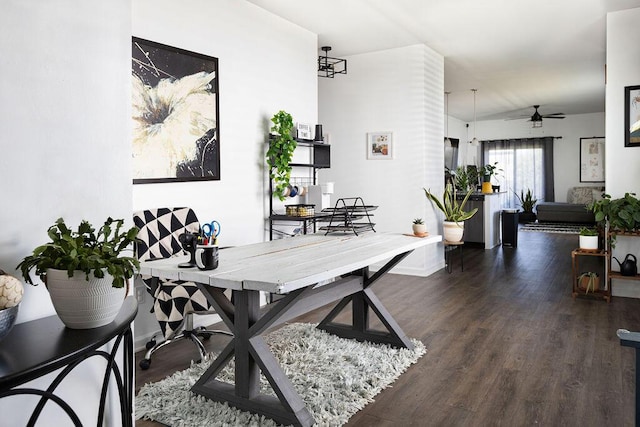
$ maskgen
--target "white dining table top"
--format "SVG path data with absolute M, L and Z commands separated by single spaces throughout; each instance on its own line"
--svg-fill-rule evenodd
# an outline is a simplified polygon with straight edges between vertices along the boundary
M 141 262 L 140 273 L 166 279 L 193 281 L 217 287 L 236 290 L 249 289 L 281 294 L 334 278 L 391 258 L 395 256 L 442 240 L 440 234 L 421 238 L 398 233 L 367 232 L 357 236 L 352 234 L 344 235 L 311 234 L 241 246 L 227 248 L 219 250 L 219 266 L 214 270 L 203 271 L 196 268 L 181 268 L 177 265 L 188 260 L 188 256 L 184 256 Z

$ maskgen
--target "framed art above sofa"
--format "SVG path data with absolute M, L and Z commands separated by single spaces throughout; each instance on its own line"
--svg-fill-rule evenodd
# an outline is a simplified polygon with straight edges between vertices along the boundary
M 605 182 L 605 137 L 592 137 L 590 138 L 580 138 L 580 182 Z

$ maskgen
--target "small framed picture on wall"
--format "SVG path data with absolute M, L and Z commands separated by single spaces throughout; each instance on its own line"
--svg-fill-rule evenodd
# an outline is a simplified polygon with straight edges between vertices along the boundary
M 393 159 L 393 132 L 371 132 L 367 134 L 367 159 L 372 160 L 386 160 Z

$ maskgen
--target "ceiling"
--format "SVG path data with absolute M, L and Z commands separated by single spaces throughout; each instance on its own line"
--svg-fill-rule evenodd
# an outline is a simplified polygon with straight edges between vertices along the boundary
M 503 119 L 533 115 L 533 105 L 540 105 L 539 112 L 544 115 L 553 113 L 576 114 L 603 112 L 605 103 L 606 13 L 640 6 L 640 0 L 538 0 L 534 2 L 519 0 L 247 0 L 252 3 L 318 35 L 318 48 L 329 44 L 332 48 L 329 56 L 341 57 L 423 43 L 445 57 L 445 91 L 449 91 L 449 115 L 465 122 L 473 121 L 473 89 L 477 89 L 476 98 L 476 120 Z

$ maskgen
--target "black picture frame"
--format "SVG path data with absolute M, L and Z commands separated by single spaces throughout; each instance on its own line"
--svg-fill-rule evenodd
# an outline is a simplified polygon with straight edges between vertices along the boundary
M 217 58 L 132 36 L 132 60 L 133 184 L 140 184 L 193 181 L 220 180 L 219 70 Z
M 624 88 L 625 92 L 625 147 L 640 147 L 640 85 L 636 85 L 634 86 L 628 86 Z

